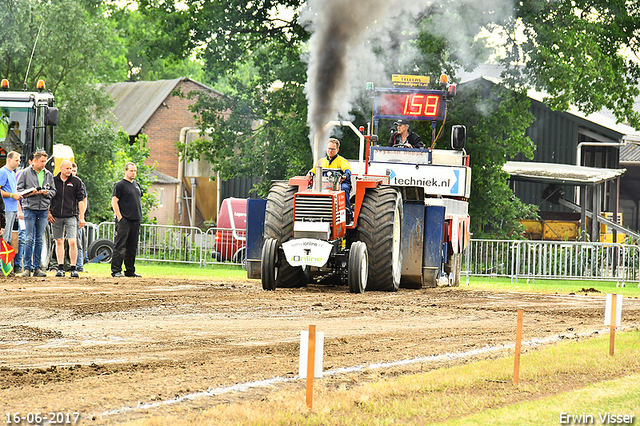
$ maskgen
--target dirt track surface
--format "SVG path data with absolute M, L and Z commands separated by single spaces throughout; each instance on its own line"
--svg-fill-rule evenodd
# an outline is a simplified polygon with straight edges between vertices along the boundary
M 603 329 L 604 301 L 603 294 L 549 295 L 473 291 L 466 288 L 405 290 L 394 293 L 349 294 L 345 287 L 311 286 L 307 288 L 264 292 L 258 281 L 225 282 L 200 280 L 95 278 L 84 276 L 79 279 L 5 279 L 0 282 L 0 413 L 6 423 L 8 413 L 80 412 L 83 424 L 113 423 L 150 414 L 160 415 L 166 407 L 117 411 L 121 408 L 162 401 L 210 389 L 277 377 L 297 376 L 300 332 L 312 324 L 325 333 L 324 370 L 448 353 L 464 352 L 489 346 L 514 344 L 517 307 L 525 308 L 524 341 L 556 335 L 570 337 Z M 172 410 L 209 407 L 232 399 L 257 397 L 249 392 L 210 396 L 172 406 Z M 637 328 L 640 323 L 640 301 L 632 298 L 624 300 L 624 325 Z

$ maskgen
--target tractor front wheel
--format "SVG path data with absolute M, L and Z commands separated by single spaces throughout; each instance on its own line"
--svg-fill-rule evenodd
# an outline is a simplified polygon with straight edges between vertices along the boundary
M 271 238 L 265 240 L 262 251 L 261 262 L 261 274 L 262 286 L 264 290 L 276 290 L 276 283 L 278 275 L 278 244 L 276 240 Z
M 348 282 L 350 293 L 363 293 L 367 285 L 368 277 L 368 255 L 366 245 L 360 241 L 356 241 L 351 246 L 348 261 Z

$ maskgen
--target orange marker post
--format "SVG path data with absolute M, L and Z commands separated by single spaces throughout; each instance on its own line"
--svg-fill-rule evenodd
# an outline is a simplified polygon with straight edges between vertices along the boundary
M 612 294 L 611 312 L 610 335 L 610 340 L 609 355 L 614 357 L 615 336 L 616 316 L 617 308 L 616 304 L 617 300 L 617 294 Z
M 309 328 L 308 359 L 307 360 L 307 373 L 306 396 L 306 402 L 309 409 L 312 409 L 313 385 L 314 375 L 315 353 L 316 327 L 315 325 L 310 325 Z
M 521 344 L 523 324 L 523 309 L 518 309 L 517 320 L 517 328 L 515 350 L 514 370 L 513 377 L 513 384 L 517 385 L 519 381 L 520 358 L 521 348 Z

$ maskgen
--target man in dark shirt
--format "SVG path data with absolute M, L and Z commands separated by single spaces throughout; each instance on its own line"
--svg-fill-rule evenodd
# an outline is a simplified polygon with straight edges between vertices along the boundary
M 58 269 L 55 277 L 65 277 L 64 262 L 65 253 L 64 240 L 66 238 L 69 246 L 70 270 L 70 277 L 78 278 L 78 273 L 76 269 L 77 249 L 77 236 L 78 228 L 84 227 L 86 223 L 84 217 L 85 209 L 84 198 L 85 200 L 84 186 L 81 180 L 72 174 L 72 163 L 68 160 L 63 160 L 60 165 L 60 173 L 54 177 L 54 182 L 56 193 L 51 202 L 49 210 L 48 220 L 52 225 L 53 237 L 56 242 L 56 253 L 58 264 Z
M 127 163 L 125 166 L 125 174 L 123 179 L 117 183 L 114 187 L 112 199 L 112 207 L 116 216 L 116 230 L 114 240 L 114 249 L 111 264 L 112 277 L 140 277 L 135 271 L 135 260 L 142 217 L 141 199 L 142 195 L 142 189 L 135 179 L 137 171 L 137 166 L 133 163 Z M 124 259 L 125 271 L 124 276 L 122 273 L 122 265 Z
M 388 143 L 389 147 L 397 146 L 409 148 L 421 148 L 425 146 L 421 139 L 420 136 L 413 132 L 409 132 L 409 124 L 408 120 L 404 119 L 399 119 L 393 124 L 397 125 L 397 131 L 392 134 Z

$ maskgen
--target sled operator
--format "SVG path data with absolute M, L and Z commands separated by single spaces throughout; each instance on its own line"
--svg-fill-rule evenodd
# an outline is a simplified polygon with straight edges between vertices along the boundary
M 410 148 L 422 148 L 425 146 L 421 139 L 419 135 L 414 132 L 409 132 L 409 124 L 408 120 L 404 119 L 399 119 L 393 124 L 397 125 L 397 131 L 393 132 L 389 140 L 388 145 L 390 147 L 396 146 Z

